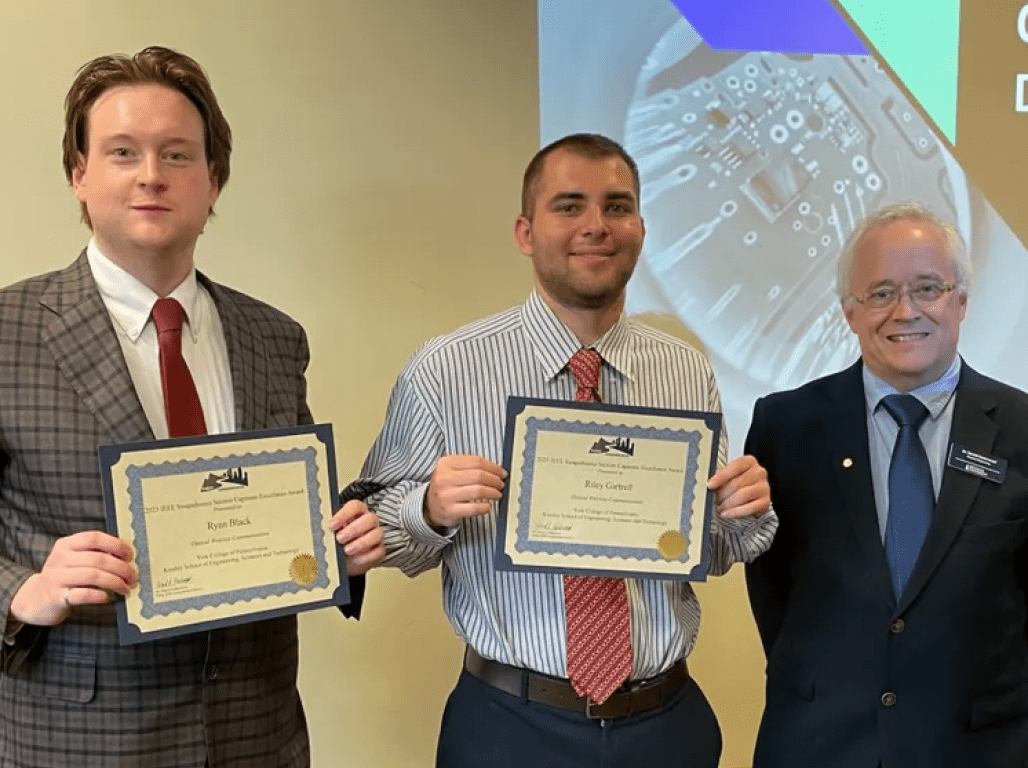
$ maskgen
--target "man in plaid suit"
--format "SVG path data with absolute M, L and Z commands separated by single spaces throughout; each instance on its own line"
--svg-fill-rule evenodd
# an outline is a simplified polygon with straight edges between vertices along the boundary
M 169 436 L 151 309 L 158 298 L 172 297 L 183 307 L 183 357 L 192 372 L 208 433 L 288 427 L 313 421 L 306 402 L 307 339 L 301 327 L 281 312 L 195 272 L 193 248 L 228 177 L 231 133 L 202 69 L 190 58 L 164 48 L 148 48 L 132 57 L 100 57 L 81 69 L 67 97 L 63 164 L 94 238 L 67 269 L 29 279 L 0 291 L 0 619 L 4 642 L 0 659 L 0 767 L 41 766 L 308 766 L 309 744 L 296 682 L 298 651 L 296 619 L 292 616 L 131 646 L 119 646 L 112 601 L 132 590 L 137 579 L 129 544 L 106 533 L 96 446 Z M 350 501 L 331 523 L 347 550 L 350 575 L 358 578 L 384 556 L 377 519 L 360 501 Z M 364 583 L 351 584 L 356 598 L 345 613 L 357 615 Z

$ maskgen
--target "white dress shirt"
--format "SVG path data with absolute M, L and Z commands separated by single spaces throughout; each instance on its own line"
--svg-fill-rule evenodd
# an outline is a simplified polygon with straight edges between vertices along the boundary
M 159 295 L 104 255 L 92 239 L 87 248 L 87 259 L 103 301 L 111 317 L 135 389 L 156 439 L 169 437 L 160 372 L 157 333 L 151 318 L 152 309 Z M 169 295 L 180 303 L 183 309 L 182 355 L 195 382 L 209 435 L 235 432 L 234 402 L 231 373 L 222 325 L 212 298 L 205 288 L 199 284 L 193 267 L 188 275 Z

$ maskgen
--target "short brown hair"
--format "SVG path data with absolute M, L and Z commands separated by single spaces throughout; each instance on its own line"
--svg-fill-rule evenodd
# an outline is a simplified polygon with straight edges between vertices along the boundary
M 618 142 L 598 134 L 578 133 L 565 136 L 551 143 L 539 150 L 529 163 L 524 173 L 522 189 L 522 213 L 526 218 L 531 219 L 534 211 L 540 181 L 547 156 L 558 150 L 564 150 L 573 154 L 592 159 L 603 159 L 614 156 L 621 158 L 629 168 L 632 174 L 637 202 L 640 195 L 640 178 L 638 168 L 634 160 Z
M 65 100 L 65 131 L 63 139 L 63 160 L 66 177 L 70 183 L 79 157 L 88 154 L 88 116 L 93 105 L 104 92 L 116 86 L 136 84 L 158 84 L 182 93 L 198 110 L 204 125 L 206 159 L 218 190 L 222 189 L 228 181 L 230 171 L 231 129 L 220 108 L 206 73 L 195 60 L 174 50 L 158 46 L 150 46 L 130 57 L 125 55 L 101 56 L 85 64 L 78 72 Z M 84 202 L 82 208 L 83 220 L 92 228 Z

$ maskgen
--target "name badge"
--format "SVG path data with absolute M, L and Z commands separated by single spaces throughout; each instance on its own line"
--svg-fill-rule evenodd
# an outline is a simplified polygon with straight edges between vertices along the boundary
M 956 444 L 951 444 L 947 461 L 947 465 L 965 473 L 971 474 L 996 483 L 1002 483 L 1005 477 L 1007 466 L 1007 460 L 990 456 L 972 451 Z

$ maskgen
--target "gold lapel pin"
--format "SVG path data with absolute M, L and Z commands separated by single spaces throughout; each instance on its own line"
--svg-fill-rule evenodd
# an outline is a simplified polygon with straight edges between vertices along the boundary
M 852 459 L 848 457 L 847 457 L 842 460 L 842 465 L 844 468 L 848 468 L 852 467 L 853 463 Z

